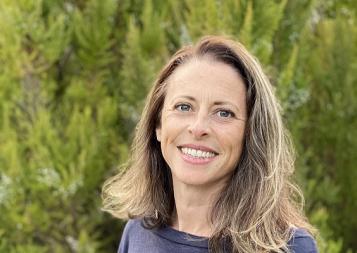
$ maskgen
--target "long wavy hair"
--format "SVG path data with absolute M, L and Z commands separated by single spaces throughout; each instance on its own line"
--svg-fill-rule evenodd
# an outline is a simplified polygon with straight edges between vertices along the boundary
M 243 78 L 247 91 L 247 118 L 243 151 L 233 175 L 216 200 L 210 217 L 213 225 L 213 232 L 209 239 L 209 252 L 223 252 L 228 245 L 230 252 L 288 252 L 287 243 L 292 235 L 292 228 L 297 227 L 303 228 L 312 234 L 316 232 L 303 214 L 303 196 L 298 187 L 290 181 L 294 168 L 294 153 L 290 139 L 283 125 L 279 105 L 269 81 L 258 61 L 239 43 L 222 36 L 205 36 L 194 45 L 186 46 L 177 51 L 161 71 L 149 94 L 140 120 L 137 126 L 129 160 L 123 167 L 119 174 L 107 180 L 104 184 L 102 193 L 104 210 L 121 219 L 142 218 L 146 226 L 150 228 L 159 227 L 171 224 L 175 203 L 170 169 L 162 156 L 160 145 L 156 138 L 155 129 L 160 124 L 161 112 L 164 103 L 168 78 L 178 68 L 193 58 L 211 56 L 216 61 L 225 63 L 234 68 Z

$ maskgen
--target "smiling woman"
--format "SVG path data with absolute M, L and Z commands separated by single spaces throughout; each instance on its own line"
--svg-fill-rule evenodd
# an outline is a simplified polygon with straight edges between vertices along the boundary
M 122 219 L 130 219 L 125 228 L 118 252 L 250 252 L 317 252 L 315 242 L 312 236 L 313 229 L 294 200 L 301 191 L 289 181 L 294 169 L 292 148 L 282 122 L 278 104 L 268 80 L 257 62 L 241 44 L 223 37 L 211 36 L 202 38 L 196 45 L 184 47 L 177 52 L 163 69 L 148 96 L 145 107 L 134 138 L 131 158 L 125 170 L 105 183 L 103 189 L 103 209 Z
M 161 144 L 162 154 L 171 171 L 174 188 L 175 201 L 178 201 L 176 194 L 181 193 L 185 195 L 188 187 L 200 186 L 200 191 L 205 190 L 209 193 L 220 191 L 232 175 L 241 154 L 243 146 L 245 126 L 246 110 L 246 92 L 244 83 L 238 72 L 228 65 L 207 57 L 191 60 L 174 72 L 167 81 L 166 95 L 161 115 L 160 124 L 156 129 L 156 135 Z M 190 200 L 197 205 L 199 200 Z M 188 196 L 183 196 L 184 200 L 189 200 Z

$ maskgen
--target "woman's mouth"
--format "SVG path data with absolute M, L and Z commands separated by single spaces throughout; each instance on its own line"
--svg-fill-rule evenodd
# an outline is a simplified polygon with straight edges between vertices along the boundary
M 201 149 L 197 149 L 186 147 L 181 147 L 179 146 L 178 148 L 180 151 L 182 155 L 182 158 L 187 162 L 193 164 L 205 164 L 210 162 L 214 160 L 218 154 L 214 152 L 199 150 Z

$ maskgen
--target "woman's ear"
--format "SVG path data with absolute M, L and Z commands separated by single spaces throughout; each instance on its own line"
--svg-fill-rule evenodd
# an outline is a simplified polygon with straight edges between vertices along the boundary
M 161 140 L 161 126 L 158 126 L 155 130 L 156 134 L 156 138 L 159 143 Z

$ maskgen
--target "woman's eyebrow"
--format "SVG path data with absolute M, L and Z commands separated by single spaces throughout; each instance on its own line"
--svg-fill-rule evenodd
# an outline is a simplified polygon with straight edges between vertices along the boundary
M 179 98 L 184 98 L 192 101 L 196 101 L 197 100 L 193 97 L 188 95 L 178 95 L 180 96 L 176 96 L 172 99 L 175 100 Z
M 216 101 L 215 100 L 214 105 L 228 105 L 233 107 L 238 111 L 240 111 L 238 107 L 234 104 L 230 102 L 226 101 Z
M 215 105 L 228 105 L 233 107 L 238 111 L 240 111 L 238 107 L 232 103 L 228 101 L 216 101 L 212 104 Z M 195 101 L 197 100 L 193 97 L 188 95 L 178 95 L 173 98 L 173 100 L 175 100 L 179 98 L 184 98 L 188 100 Z

